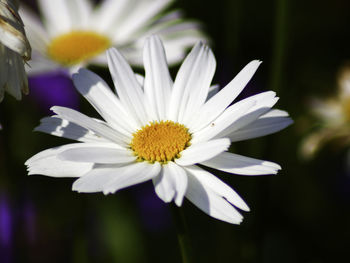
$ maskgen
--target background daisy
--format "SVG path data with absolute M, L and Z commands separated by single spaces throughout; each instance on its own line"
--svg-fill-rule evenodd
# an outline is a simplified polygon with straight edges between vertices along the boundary
M 312 158 L 327 142 L 339 140 L 336 144 L 340 148 L 348 147 L 350 142 L 350 66 L 346 66 L 342 68 L 338 78 L 338 89 L 336 95 L 323 100 L 316 98 L 313 99 L 310 104 L 310 112 L 315 116 L 317 126 L 302 142 L 301 149 L 302 153 L 305 158 Z
M 168 11 L 168 7 L 174 1 L 170 0 L 103 0 L 96 6 L 89 0 L 38 0 L 39 7 L 42 19 L 27 8 L 23 7 L 20 12 L 28 29 L 28 36 L 33 48 L 33 59 L 28 70 L 29 74 L 39 74 L 59 68 L 66 68 L 73 71 L 81 66 L 92 63 L 105 66 L 107 62 L 104 51 L 111 47 L 118 47 L 131 64 L 141 65 L 142 49 L 145 37 L 155 33 L 160 35 L 163 40 L 167 50 L 168 62 L 172 64 L 180 61 L 183 57 L 187 48 L 191 47 L 197 41 L 204 38 L 197 23 L 183 20 L 180 10 Z

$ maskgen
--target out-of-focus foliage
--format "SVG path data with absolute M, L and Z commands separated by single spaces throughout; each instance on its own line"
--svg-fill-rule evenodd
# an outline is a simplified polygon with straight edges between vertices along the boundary
M 240 154 L 269 160 L 279 163 L 283 169 L 277 176 L 248 177 L 223 174 L 218 175 L 240 193 L 250 206 L 252 212 L 244 213 L 245 219 L 240 226 L 227 224 L 208 217 L 188 202 L 184 203 L 184 212 L 194 253 L 199 262 L 277 263 L 282 262 L 337 262 L 348 257 L 347 249 L 350 232 L 350 167 L 348 163 L 347 149 L 340 149 L 328 143 L 312 160 L 304 161 L 299 155 L 299 148 L 307 127 L 312 126 L 314 121 L 310 116 L 308 103 L 312 97 L 334 96 L 337 91 L 337 72 L 350 58 L 349 14 L 350 2 L 345 0 L 325 1 L 294 1 L 288 0 L 262 1 L 224 0 L 219 1 L 181 0 L 174 4 L 185 11 L 187 16 L 202 21 L 212 41 L 212 46 L 218 62 L 218 69 L 214 81 L 223 86 L 251 59 L 260 59 L 264 62 L 255 76 L 241 96 L 273 88 L 281 98 L 276 107 L 289 111 L 296 124 L 283 131 L 266 137 L 234 144 L 231 150 Z M 64 139 L 32 132 L 41 117 L 47 116 L 34 92 L 20 103 L 9 97 L 0 106 L 0 119 L 3 129 L 0 133 L 0 262 L 181 262 L 175 228 L 166 204 L 156 198 L 150 182 L 106 197 L 101 194 L 79 194 L 71 191 L 72 179 L 57 179 L 40 176 L 27 176 L 23 162 L 38 151 L 66 143 Z M 80 105 L 84 113 L 94 116 L 95 112 L 86 102 L 81 100 Z M 91 68 L 109 81 L 109 74 L 102 68 Z

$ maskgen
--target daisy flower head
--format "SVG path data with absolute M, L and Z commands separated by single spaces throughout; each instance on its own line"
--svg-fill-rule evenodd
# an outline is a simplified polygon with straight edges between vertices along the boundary
M 36 130 L 54 135 L 76 140 L 80 142 L 41 151 L 26 162 L 29 174 L 39 174 L 57 177 L 78 177 L 73 186 L 73 190 L 86 193 L 94 192 L 113 193 L 123 188 L 149 180 L 153 181 L 156 194 L 165 202 L 173 201 L 180 207 L 185 197 L 210 216 L 230 223 L 239 224 L 243 218 L 236 208 L 247 211 L 248 207 L 236 192 L 222 181 L 202 167 L 208 167 L 235 174 L 250 175 L 276 174 L 281 167 L 273 162 L 259 160 L 227 152 L 231 142 L 248 139 L 272 133 L 282 129 L 292 122 L 285 111 L 270 109 L 278 101 L 273 91 L 261 93 L 240 101 L 230 106 L 231 102 L 238 96 L 259 66 L 260 61 L 252 61 L 224 88 L 211 97 L 212 89 L 210 85 L 215 71 L 216 63 L 213 53 L 207 46 L 200 42 L 196 44 L 181 66 L 174 81 L 169 74 L 164 48 L 159 37 L 153 36 L 146 40 L 143 56 L 145 72 L 145 78 L 136 76 L 120 52 L 113 48 L 107 51 L 108 64 L 115 88 L 115 94 L 100 77 L 85 69 L 81 69 L 72 77 L 76 88 L 102 116 L 103 120 L 94 119 L 71 109 L 60 107 L 52 107 L 56 115 L 43 119 Z
M 311 114 L 315 117 L 318 127 L 303 140 L 301 146 L 301 154 L 305 159 L 312 158 L 324 145 L 333 140 L 340 139 L 341 143 L 339 145 L 342 147 L 348 147 L 350 144 L 350 72 L 350 66 L 348 65 L 342 68 L 338 77 L 338 89 L 336 92 L 335 96 L 329 97 L 324 99 L 314 98 L 309 105 Z
M 22 8 L 21 13 L 28 30 L 28 36 L 33 48 L 33 58 L 27 74 L 38 74 L 62 68 L 74 72 L 80 67 L 92 64 L 106 66 L 108 62 L 104 52 L 111 47 L 117 47 L 132 65 L 142 65 L 142 50 L 146 36 L 157 33 L 162 39 L 167 50 L 168 62 L 172 64 L 182 61 L 187 49 L 192 46 L 200 39 L 206 37 L 200 32 L 198 23 L 183 20 L 180 10 L 168 11 L 169 6 L 174 0 L 103 0 L 96 6 L 89 0 L 37 0 L 42 16 L 42 20 L 27 8 Z
M 17 9 L 13 2 L 10 0 L 0 0 L 0 103 L 3 99 L 5 90 L 7 92 L 19 100 L 22 98 L 22 93 L 27 94 L 28 92 L 28 86 L 27 79 L 24 68 L 25 61 L 29 60 L 31 55 L 31 48 L 25 34 L 23 22 L 18 14 Z

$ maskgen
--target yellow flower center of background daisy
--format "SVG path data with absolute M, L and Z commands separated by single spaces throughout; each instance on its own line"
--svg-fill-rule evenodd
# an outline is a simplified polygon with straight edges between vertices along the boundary
M 184 125 L 170 121 L 162 121 L 160 122 L 153 122 L 134 133 L 132 141 L 130 145 L 135 154 L 138 158 L 139 161 L 159 162 L 164 163 L 175 159 L 180 157 L 180 152 L 182 151 L 190 145 L 191 135 L 188 130 Z
M 94 32 L 86 31 L 74 31 L 61 35 L 53 39 L 49 45 L 47 50 L 49 57 L 54 60 L 61 64 L 68 66 L 76 64 L 83 61 L 91 58 L 97 55 L 107 49 L 111 44 L 110 40 L 106 37 L 98 34 Z

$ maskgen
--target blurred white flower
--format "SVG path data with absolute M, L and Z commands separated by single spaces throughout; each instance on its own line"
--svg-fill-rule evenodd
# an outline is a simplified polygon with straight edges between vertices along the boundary
M 73 73 L 80 67 L 88 64 L 107 65 L 105 50 L 111 47 L 117 47 L 132 65 L 142 65 L 142 50 L 146 36 L 158 33 L 164 42 L 167 52 L 168 63 L 172 64 L 182 61 L 188 48 L 193 46 L 198 40 L 204 38 L 197 23 L 184 20 L 178 10 L 166 13 L 165 12 L 174 0 L 104 0 L 96 7 L 88 0 L 38 0 L 41 13 L 42 20 L 25 7 L 19 10 L 28 29 L 27 34 L 33 49 L 33 56 L 31 66 L 28 70 L 28 74 L 38 74 L 60 68 L 67 68 Z
M 31 49 L 25 34 L 22 21 L 18 14 L 16 6 L 14 4 L 12 0 L 0 0 L 0 103 L 3 99 L 5 90 L 6 91 L 17 99 L 20 100 L 22 96 L 21 92 L 28 94 L 28 86 L 27 79 L 24 68 L 24 63 L 31 58 Z
M 105 82 L 98 76 L 90 71 L 82 69 L 72 76 L 76 88 L 94 107 L 104 120 L 97 120 L 71 109 L 57 106 L 52 108 L 56 115 L 42 119 L 40 126 L 36 130 L 58 136 L 81 141 L 40 152 L 26 162 L 29 174 L 40 174 L 55 177 L 80 177 L 73 183 L 73 190 L 86 193 L 93 192 L 114 193 L 120 189 L 153 179 L 156 194 L 165 202 L 174 201 L 180 207 L 185 197 L 210 216 L 230 223 L 239 224 L 243 218 L 236 208 L 249 211 L 248 206 L 233 189 L 197 164 L 230 173 L 245 175 L 255 175 L 276 174 L 281 167 L 275 163 L 251 158 L 227 152 L 231 142 L 249 139 L 277 132 L 293 122 L 285 111 L 270 109 L 279 100 L 272 91 L 264 92 L 242 100 L 230 106 L 231 102 L 239 95 L 260 65 L 259 61 L 252 61 L 226 86 L 209 99 L 210 86 L 216 67 L 216 62 L 212 51 L 201 42 L 196 45 L 184 61 L 174 82 L 169 74 L 165 53 L 162 43 L 158 37 L 154 36 L 146 41 L 143 54 L 145 71 L 145 78 L 137 77 L 121 54 L 114 48 L 107 51 L 108 64 L 114 84 L 116 93 L 112 92 Z
M 311 133 L 302 141 L 301 150 L 303 157 L 310 158 L 325 144 L 335 139 L 340 139 L 341 141 L 340 146 L 345 147 L 350 146 L 350 65 L 342 69 L 338 79 L 338 90 L 334 97 L 327 98 L 323 100 L 319 99 L 314 99 L 310 104 L 310 110 L 312 114 L 316 118 L 319 125 L 318 129 Z

